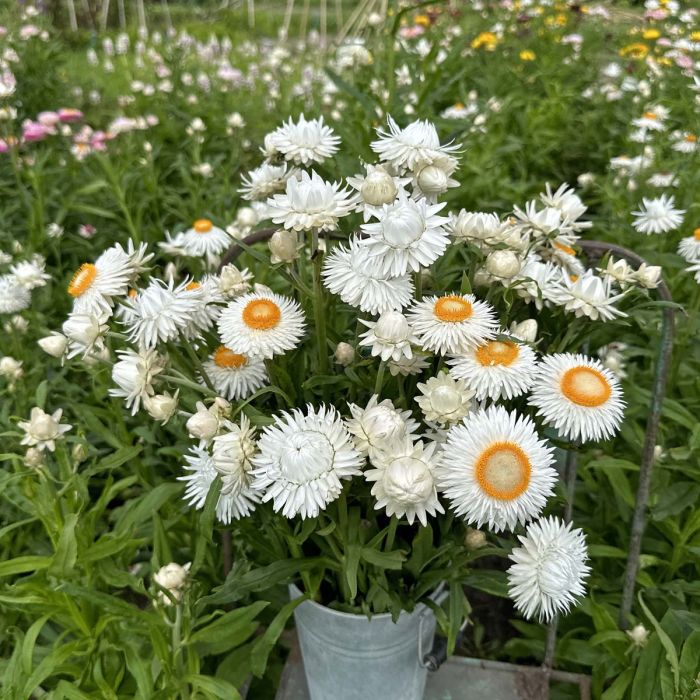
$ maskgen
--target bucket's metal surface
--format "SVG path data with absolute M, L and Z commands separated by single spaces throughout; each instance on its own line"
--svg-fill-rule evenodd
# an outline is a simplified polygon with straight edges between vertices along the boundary
M 397 622 L 393 622 L 389 614 L 376 615 L 371 618 L 335 611 L 312 601 L 306 601 L 297 607 L 294 614 L 303 660 L 310 700 L 422 700 L 428 671 L 419 662 L 419 633 L 422 638 L 422 649 L 431 650 L 436 624 L 434 615 L 428 607 L 420 605 L 411 613 L 402 612 Z M 290 594 L 293 600 L 302 594 L 296 586 L 290 586 Z

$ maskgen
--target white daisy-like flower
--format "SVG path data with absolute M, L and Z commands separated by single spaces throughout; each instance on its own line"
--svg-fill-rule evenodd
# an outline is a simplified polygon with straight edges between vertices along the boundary
M 104 349 L 104 336 L 109 328 L 107 323 L 108 317 L 104 313 L 99 315 L 71 312 L 62 326 L 63 333 L 69 341 L 68 352 L 67 356 L 69 359 L 79 354 L 87 355 Z
M 141 401 L 155 393 L 153 385 L 157 377 L 165 369 L 166 359 L 153 350 L 142 350 L 138 352 L 129 349 L 117 352 L 120 359 L 115 363 L 112 369 L 112 378 L 119 388 L 109 390 L 110 396 L 117 397 L 125 399 L 126 408 L 131 410 L 133 416 L 139 410 Z
M 192 227 L 177 236 L 177 244 L 185 256 L 206 258 L 208 264 L 214 264 L 220 255 L 230 247 L 232 240 L 228 233 L 223 229 L 216 226 L 209 219 L 201 218 L 193 222 Z
M 62 409 L 56 410 L 53 414 L 49 414 L 39 407 L 32 407 L 29 421 L 19 421 L 17 426 L 25 432 L 20 444 L 31 446 L 41 451 L 48 450 L 54 453 L 56 440 L 61 440 L 66 432 L 70 431 L 72 426 L 68 424 L 61 424 Z
M 411 303 L 414 293 L 413 281 L 408 274 L 390 278 L 380 274 L 373 262 L 370 251 L 354 236 L 350 241 L 349 249 L 339 244 L 325 259 L 322 274 L 325 286 L 334 294 L 338 294 L 344 302 L 374 316 L 389 310 L 400 310 Z
M 420 374 L 430 366 L 429 355 L 418 352 L 413 352 L 411 359 L 403 356 L 396 360 L 391 359 L 388 363 L 388 368 L 392 376 L 411 376 Z
M 243 199 L 250 201 L 263 201 L 275 194 L 285 190 L 288 179 L 295 177 L 298 172 L 294 169 L 289 169 L 287 164 L 273 165 L 265 163 L 250 171 L 247 175 L 242 177 L 242 186 L 239 190 Z
M 562 272 L 560 268 L 551 262 L 544 263 L 535 256 L 530 256 L 526 260 L 519 273 L 512 281 L 513 287 L 518 295 L 528 303 L 534 302 L 537 309 L 541 311 L 546 303 L 557 303 L 561 289 L 560 283 Z
M 253 472 L 253 489 L 264 493 L 261 499 L 265 502 L 272 500 L 274 511 L 280 511 L 289 519 L 300 513 L 302 518 L 314 517 L 341 494 L 343 481 L 361 473 L 363 457 L 354 446 L 349 432 L 334 408 L 322 405 L 316 409 L 309 404 L 306 416 L 298 409 L 275 416 L 275 424 L 265 428 L 258 442 L 259 454 L 251 459 L 255 468 Z
M 638 231 L 647 235 L 665 233 L 677 229 L 683 222 L 685 210 L 676 209 L 674 196 L 664 195 L 651 199 L 643 198 L 639 210 L 631 213 L 635 220 L 632 225 Z
M 219 290 L 226 299 L 232 299 L 242 295 L 250 291 L 253 274 L 246 268 L 240 270 L 232 264 L 226 264 L 220 271 L 218 278 Z
M 615 304 L 624 297 L 624 293 L 613 295 L 611 291 L 611 279 L 598 277 L 593 270 L 588 270 L 582 275 L 572 277 L 566 274 L 562 275 L 559 284 L 559 290 L 556 294 L 557 303 L 564 306 L 565 310 L 573 312 L 576 317 L 586 316 L 592 320 L 610 321 L 618 317 L 627 317 L 626 313 L 616 308 Z
M 304 114 L 301 114 L 297 123 L 293 122 L 292 118 L 266 137 L 266 146 L 274 152 L 282 154 L 286 160 L 296 164 L 305 166 L 312 163 L 321 163 L 326 159 L 334 155 L 338 150 L 340 142 L 340 137 L 336 136 L 332 128 L 324 124 L 323 117 L 306 121 Z
M 694 231 L 692 236 L 683 238 L 678 245 L 678 254 L 690 263 L 695 263 L 700 262 L 700 228 L 696 228 Z
M 247 356 L 268 359 L 296 348 L 305 331 L 305 317 L 297 301 L 272 292 L 262 291 L 247 294 L 232 301 L 219 316 L 218 327 L 223 344 L 233 352 Z
M 248 398 L 259 389 L 269 382 L 264 362 L 262 359 L 235 353 L 222 344 L 213 352 L 208 360 L 203 363 L 203 368 L 213 385 L 217 393 L 230 401 L 236 401 Z
M 423 349 L 441 354 L 460 354 L 494 336 L 498 326 L 495 312 L 489 304 L 478 300 L 472 294 L 449 294 L 444 296 L 435 296 L 427 297 L 415 304 L 408 312 L 408 317 L 419 339 L 419 343 Z
M 450 430 L 442 450 L 438 472 L 438 487 L 449 500 L 455 513 L 479 528 L 484 524 L 496 532 L 507 529 L 513 530 L 518 523 L 523 524 L 538 516 L 553 490 L 558 475 L 553 468 L 553 448 L 538 438 L 534 423 L 528 418 L 508 411 L 503 406 L 491 406 L 487 410 L 470 414 L 463 422 Z
M 371 398 L 364 409 L 355 404 L 348 404 L 352 417 L 345 420 L 347 428 L 352 435 L 354 444 L 357 450 L 366 456 L 389 448 L 392 444 L 412 438 L 420 425 L 412 419 L 410 410 L 401 411 L 395 407 L 391 400 L 387 399 L 379 402 L 376 393 Z
M 585 581 L 591 571 L 587 563 L 587 548 L 584 535 L 580 529 L 572 529 L 572 525 L 554 517 L 549 517 L 530 524 L 524 536 L 517 536 L 522 546 L 514 548 L 509 558 L 514 562 L 507 571 L 510 596 L 513 600 L 517 609 L 527 618 L 537 618 L 539 622 L 548 622 L 558 613 L 567 613 L 577 597 L 583 596 L 585 592 Z
M 398 311 L 386 311 L 380 315 L 377 321 L 359 320 L 370 329 L 360 335 L 360 346 L 371 347 L 371 356 L 380 356 L 382 361 L 392 360 L 397 361 L 404 357 L 410 360 L 413 355 L 411 344 L 419 342 L 415 332 L 405 316 Z
M 417 388 L 422 394 L 415 398 L 427 422 L 436 422 L 442 425 L 458 422 L 468 414 L 472 406 L 471 400 L 474 395 L 474 391 L 468 388 L 464 381 L 455 379 L 443 371 L 436 377 L 430 377 L 426 383 L 417 383 Z
M 298 231 L 317 230 L 321 231 L 337 229 L 338 220 L 351 212 L 354 206 L 350 191 L 346 189 L 341 189 L 341 183 L 332 183 L 326 181 L 314 171 L 310 173 L 303 171 L 299 179 L 291 178 L 287 180 L 285 192 L 273 196 L 267 200 L 268 215 L 274 223 L 283 225 L 287 229 Z
M 382 159 L 401 172 L 407 169 L 414 172 L 439 160 L 446 158 L 454 158 L 453 154 L 459 150 L 460 145 L 451 143 L 441 145 L 435 126 L 427 120 L 417 120 L 411 123 L 402 130 L 390 116 L 387 118 L 388 132 L 382 129 L 377 129 L 378 139 L 371 143 L 372 148 Z
M 365 164 L 366 173 L 346 178 L 348 185 L 357 191 L 355 211 L 362 211 L 365 223 L 373 216 L 377 217 L 381 214 L 383 205 L 393 203 L 400 193 L 408 195 L 405 186 L 412 181 L 410 177 L 399 177 L 392 174 L 384 165 Z
M 251 459 L 256 454 L 255 429 L 250 424 L 250 420 L 243 414 L 239 425 L 227 420 L 222 425 L 224 432 L 213 439 L 212 456 L 215 468 L 222 478 L 221 494 L 232 499 L 232 516 L 236 519 L 248 515 L 251 509 L 252 504 L 259 502 L 259 495 L 251 487 L 253 465 Z
M 426 445 L 421 441 L 414 443 L 408 440 L 393 444 L 389 450 L 377 452 L 371 460 L 373 469 L 366 470 L 364 474 L 367 481 L 373 482 L 371 493 L 376 499 L 375 510 L 385 509 L 388 516 L 405 517 L 410 525 L 417 518 L 423 526 L 427 526 L 427 515 L 434 516 L 438 513 L 444 513 L 444 509 L 438 499 L 435 476 L 438 444 L 433 442 Z
M 514 207 L 514 213 L 522 230 L 536 239 L 549 238 L 556 236 L 564 237 L 567 232 L 567 226 L 564 215 L 558 208 L 551 206 L 547 206 L 542 209 L 538 209 L 538 201 L 532 200 L 526 203 L 524 211 L 518 207 Z M 569 228 L 568 233 L 572 233 Z
M 541 201 L 548 207 L 553 207 L 559 210 L 563 217 L 574 230 L 582 230 L 592 227 L 592 222 L 584 221 L 577 221 L 587 211 L 587 207 L 569 185 L 565 183 L 561 185 L 554 193 L 547 182 L 545 192 L 540 194 Z
M 139 348 L 152 349 L 158 344 L 174 340 L 187 329 L 191 330 L 195 312 L 200 311 L 204 293 L 201 287 L 194 287 L 186 280 L 176 287 L 172 279 L 166 283 L 158 279 L 152 279 L 148 286 L 132 297 L 127 298 L 123 304 L 125 313 L 121 321 L 127 329 L 129 340 L 138 344 Z
M 584 441 L 606 439 L 615 435 L 622 421 L 625 404 L 619 383 L 612 372 L 604 367 L 600 361 L 580 354 L 563 353 L 545 356 L 538 365 L 536 378 L 528 402 L 538 409 L 537 413 L 547 423 L 555 428 L 564 438 Z
M 698 138 L 695 134 L 688 132 L 682 132 L 677 135 L 677 140 L 672 145 L 672 149 L 678 152 L 688 154 L 695 153 L 698 149 Z
M 382 212 L 378 216 L 379 222 L 362 225 L 362 230 L 368 237 L 362 240 L 362 244 L 367 246 L 380 273 L 386 276 L 398 276 L 406 274 L 410 270 L 417 272 L 423 267 L 429 266 L 443 254 L 449 243 L 449 237 L 443 226 L 449 219 L 436 214 L 443 208 L 445 204 L 429 205 L 425 199 L 417 202 L 401 194 L 393 204 L 383 206 Z
M 186 502 L 198 510 L 203 508 L 212 485 L 218 475 L 213 458 L 204 448 L 195 446 L 184 457 L 186 464 L 183 468 L 189 473 L 177 479 L 186 483 L 186 487 L 183 497 Z M 217 519 L 224 524 L 229 524 L 232 520 L 247 516 L 254 508 L 254 504 L 258 502 L 257 495 L 249 490 L 239 494 L 232 492 L 224 495 L 223 488 L 217 500 L 216 511 Z
M 650 131 L 663 131 L 666 127 L 665 123 L 664 123 L 666 115 L 651 107 L 649 110 L 643 113 L 641 117 L 632 120 L 632 125 L 645 132 Z
M 29 307 L 31 300 L 31 295 L 29 289 L 21 285 L 15 276 L 10 274 L 0 276 L 0 313 L 9 314 L 17 313 Z
M 42 257 L 37 260 L 29 261 L 27 260 L 16 263 L 10 267 L 10 271 L 20 285 L 29 290 L 45 286 L 51 276 L 45 272 L 45 263 Z
M 105 312 L 111 315 L 114 298 L 125 295 L 136 276 L 142 272 L 145 264 L 153 255 L 146 255 L 146 245 L 142 244 L 136 249 L 130 240 L 126 251 L 117 243 L 99 256 L 94 263 L 83 263 L 74 274 L 66 290 L 74 299 L 74 311 L 81 313 L 96 313 Z
M 210 330 L 215 324 L 221 313 L 225 299 L 221 291 L 218 277 L 214 275 L 205 275 L 199 282 L 191 281 L 185 285 L 183 295 L 195 299 L 196 304 L 189 315 L 189 323 L 183 328 L 183 335 L 189 339 L 199 338 L 202 332 Z M 187 294 L 194 291 L 194 294 Z
M 511 399 L 528 392 L 534 380 L 536 368 L 536 357 L 534 352 L 528 345 L 516 342 L 510 334 L 501 332 L 497 339 L 487 341 L 448 361 L 451 375 L 457 379 L 465 380 L 467 386 L 474 390 L 476 399 L 481 402 L 488 398 L 496 401 L 501 398 Z
M 456 214 L 451 214 L 449 223 L 446 228 L 456 241 L 468 240 L 480 243 L 487 243 L 491 244 L 503 240 L 504 234 L 510 226 L 507 222 L 502 222 L 496 213 L 480 212 L 470 212 L 463 209 Z

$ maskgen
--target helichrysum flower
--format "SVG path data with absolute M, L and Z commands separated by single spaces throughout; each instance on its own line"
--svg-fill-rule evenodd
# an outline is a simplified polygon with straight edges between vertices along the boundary
M 426 369 L 430 366 L 429 356 L 419 352 L 413 352 L 410 358 L 403 356 L 397 360 L 391 359 L 388 363 L 388 368 L 392 376 L 412 376 L 421 374 Z
M 79 354 L 85 354 L 96 351 L 100 351 L 104 346 L 104 335 L 108 330 L 107 317 L 103 312 L 98 315 L 87 313 L 80 313 L 73 311 L 62 325 L 62 330 L 65 336 L 69 340 L 68 353 L 69 358 Z
M 662 195 L 660 197 L 651 199 L 643 198 L 642 203 L 639 210 L 631 213 L 635 220 L 632 225 L 638 231 L 645 234 L 662 234 L 677 229 L 683 222 L 685 210 L 676 209 L 674 196 Z
M 537 414 L 567 439 L 585 441 L 611 438 L 618 430 L 623 418 L 624 403 L 619 383 L 610 370 L 606 369 L 600 361 L 578 354 L 565 353 L 544 356 L 538 365 L 536 378 L 531 390 L 529 403 L 538 409 Z
M 306 120 L 302 113 L 296 123 L 290 118 L 288 122 L 279 127 L 266 138 L 266 143 L 272 151 L 282 154 L 286 160 L 296 164 L 306 166 L 312 163 L 321 163 L 326 159 L 334 155 L 338 150 L 340 139 L 334 132 L 332 128 L 324 124 L 323 118 Z
M 143 400 L 144 407 L 151 417 L 158 421 L 163 425 L 167 423 L 177 411 L 179 391 L 178 389 L 173 396 L 167 392 L 161 394 L 155 394 L 152 396 L 146 396 Z
M 502 240 L 504 232 L 509 226 L 502 222 L 497 214 L 484 212 L 469 212 L 463 209 L 457 214 L 452 214 L 446 229 L 457 240 L 467 240 L 479 243 L 494 243 Z
M 554 295 L 558 303 L 577 317 L 585 316 L 593 320 L 609 321 L 619 317 L 626 317 L 626 313 L 618 309 L 615 304 L 625 296 L 621 294 L 614 295 L 611 291 L 611 283 L 609 278 L 604 280 L 596 275 L 592 270 L 587 270 L 584 274 L 573 279 L 567 274 L 561 275 L 559 290 Z
M 61 424 L 62 409 L 56 410 L 53 414 L 49 414 L 39 407 L 35 407 L 31 409 L 29 421 L 21 421 L 17 424 L 25 433 L 20 444 L 30 446 L 42 451 L 46 450 L 55 451 L 56 441 L 63 439 L 64 434 L 71 430 L 72 426 L 68 424 Z
M 408 317 L 419 339 L 419 344 L 423 349 L 441 354 L 459 354 L 493 337 L 498 326 L 494 310 L 488 303 L 480 301 L 470 294 L 449 294 L 444 296 L 435 296 L 427 297 L 415 304 L 408 312 Z
M 428 267 L 443 254 L 449 242 L 449 237 L 443 226 L 448 219 L 437 214 L 445 204 L 430 205 L 424 200 L 417 202 L 402 195 L 392 204 L 384 205 L 376 223 L 364 224 L 361 228 L 368 237 L 362 240 L 362 244 L 368 247 L 374 264 L 383 276 L 399 276 L 411 271 L 417 272 L 423 267 Z
M 176 237 L 177 244 L 182 250 L 184 255 L 191 257 L 204 257 L 211 264 L 215 262 L 218 257 L 229 248 L 232 242 L 231 238 L 225 230 L 214 225 L 211 220 L 204 218 L 195 220 L 191 227 Z
M 287 164 L 273 165 L 264 162 L 262 165 L 252 170 L 246 175 L 242 177 L 242 186 L 239 190 L 243 198 L 249 201 L 263 201 L 275 194 L 285 190 L 287 181 L 292 177 L 296 177 L 297 171 L 293 169 L 289 169 Z
M 23 375 L 22 362 L 15 359 L 9 356 L 0 357 L 0 375 L 12 381 L 20 380 Z
M 477 401 L 482 401 L 488 398 L 495 400 L 502 398 L 511 399 L 527 392 L 534 381 L 536 366 L 535 352 L 527 345 L 515 342 L 508 334 L 501 333 L 497 339 L 487 341 L 449 360 L 450 374 L 457 379 L 465 380 L 467 386 L 474 390 Z
M 217 393 L 230 401 L 235 401 L 246 399 L 267 383 L 268 379 L 264 361 L 261 359 L 235 353 L 222 344 L 213 352 L 208 360 L 203 363 L 203 368 L 213 385 Z
M 379 402 L 375 393 L 364 409 L 354 404 L 348 404 L 352 418 L 346 419 L 346 425 L 353 437 L 353 441 L 357 450 L 366 456 L 388 448 L 395 442 L 402 442 L 413 435 L 419 427 L 418 423 L 411 418 L 411 414 L 409 410 L 402 411 L 394 406 L 391 400 L 387 399 Z
M 429 378 L 426 383 L 418 383 L 417 388 L 422 394 L 415 398 L 427 422 L 436 422 L 443 425 L 458 422 L 471 410 L 471 399 L 474 395 L 474 391 L 468 388 L 464 381 L 455 379 L 446 372 L 441 372 L 438 376 Z
M 376 500 L 375 509 L 385 509 L 388 516 L 405 517 L 411 525 L 416 518 L 425 526 L 427 522 L 427 516 L 445 512 L 438 499 L 435 476 L 437 443 L 431 442 L 427 446 L 421 441 L 414 443 L 408 439 L 392 444 L 385 450 L 376 452 L 371 460 L 372 468 L 364 472 L 366 480 L 373 483 L 371 491 Z
M 298 303 L 292 299 L 270 292 L 254 292 L 235 299 L 222 312 L 218 322 L 219 331 L 223 344 L 233 352 L 251 357 L 270 358 L 296 348 L 305 331 L 304 315 Z
M 372 356 L 379 356 L 382 361 L 392 360 L 397 361 L 404 357 L 411 360 L 413 352 L 410 344 L 419 342 L 417 336 L 404 315 L 397 311 L 388 311 L 381 314 L 377 321 L 368 321 L 360 319 L 361 323 L 367 326 L 368 330 L 361 334 L 359 345 L 370 347 Z
M 383 205 L 393 203 L 400 193 L 406 194 L 405 187 L 412 179 L 408 177 L 398 177 L 394 175 L 384 166 L 367 164 L 365 173 L 346 178 L 348 184 L 357 191 L 356 200 L 356 211 L 362 211 L 366 223 L 371 216 L 377 216 L 381 214 Z
M 569 226 L 576 230 L 580 230 L 592 227 L 592 222 L 582 221 L 578 221 L 582 215 L 586 212 L 587 207 L 578 196 L 573 189 L 566 184 L 562 184 L 554 193 L 547 182 L 545 193 L 540 193 L 540 199 L 546 206 L 555 208 L 559 210 Z
M 341 494 L 343 481 L 361 473 L 363 458 L 353 445 L 351 435 L 333 407 L 321 406 L 317 409 L 308 405 L 306 416 L 298 409 L 275 416 L 275 424 L 265 428 L 258 442 L 259 453 L 251 460 L 255 466 L 253 488 L 263 493 L 262 501 L 273 500 L 274 511 L 281 511 L 285 517 L 291 518 L 298 514 L 303 518 L 314 517 Z
M 341 183 L 327 182 L 314 171 L 310 174 L 304 171 L 300 174 L 300 179 L 291 178 L 287 181 L 285 192 L 271 197 L 267 202 L 269 218 L 275 223 L 283 225 L 287 229 L 298 231 L 306 231 L 315 229 L 320 231 L 337 229 L 338 220 L 352 211 L 353 203 L 349 190 L 341 188 Z
M 408 274 L 390 278 L 380 273 L 372 263 L 371 252 L 356 238 L 351 238 L 349 250 L 342 245 L 336 246 L 330 254 L 326 257 L 322 274 L 325 286 L 332 292 L 339 295 L 344 302 L 358 308 L 367 313 L 375 315 L 391 310 L 400 310 L 412 302 L 414 291 L 413 281 Z
M 534 423 L 528 418 L 499 406 L 491 406 L 486 410 L 471 414 L 447 433 L 447 442 L 443 445 L 438 473 L 438 487 L 449 500 L 454 511 L 468 522 L 480 527 L 484 524 L 496 532 L 506 529 L 513 530 L 517 524 L 524 524 L 539 515 L 553 491 L 557 476 L 553 467 L 553 449 L 537 435 Z
M 690 263 L 700 262 L 700 228 L 696 228 L 693 235 L 682 239 L 678 246 L 678 254 Z
M 179 602 L 181 600 L 186 584 L 191 563 L 187 563 L 184 567 L 174 562 L 171 562 L 158 570 L 153 577 L 153 582 L 168 592 L 158 591 L 158 597 L 161 603 L 168 605 L 173 604 L 172 598 Z
M 9 274 L 0 276 L 0 313 L 7 314 L 17 313 L 29 307 L 31 300 L 30 292 L 26 287 L 22 286 L 14 275 Z
M 30 290 L 40 287 L 45 286 L 51 276 L 45 272 L 45 263 L 42 257 L 38 260 L 28 261 L 22 261 L 11 266 L 10 271 L 20 285 Z
M 518 295 L 527 302 L 533 302 L 538 310 L 542 310 L 546 303 L 557 303 L 561 289 L 560 281 L 562 274 L 561 268 L 550 262 L 545 263 L 535 256 L 530 256 L 525 262 L 517 276 L 512 281 L 512 285 Z
M 110 396 L 125 398 L 126 409 L 131 409 L 132 415 L 138 411 L 143 400 L 155 393 L 153 385 L 157 377 L 165 368 L 165 359 L 153 350 L 142 350 L 138 352 L 129 349 L 117 352 L 120 359 L 112 367 L 112 378 L 118 388 L 109 389 Z
M 585 581 L 591 571 L 587 564 L 587 549 L 584 535 L 580 529 L 572 529 L 571 523 L 566 524 L 558 518 L 549 517 L 530 524 L 524 536 L 517 536 L 522 546 L 515 548 L 510 556 L 513 563 L 508 570 L 509 594 L 514 601 L 516 607 L 526 618 L 536 618 L 541 622 L 548 622 L 558 613 L 567 613 L 576 599 L 585 593 Z

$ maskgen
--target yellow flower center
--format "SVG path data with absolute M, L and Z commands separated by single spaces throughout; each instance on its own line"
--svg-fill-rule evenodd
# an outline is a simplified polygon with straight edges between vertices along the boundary
M 692 134 L 689 134 L 685 136 L 685 141 L 691 143 L 696 143 L 698 139 L 696 135 Z
M 612 391 L 610 384 L 604 375 L 596 369 L 585 366 L 578 366 L 567 370 L 563 375 L 560 382 L 561 392 L 572 402 L 582 406 L 591 407 L 597 407 L 607 402 L 611 395 Z
M 655 120 L 657 119 L 657 115 L 653 112 L 649 111 L 645 112 L 644 111 L 643 118 L 645 118 L 651 120 Z
M 444 322 L 457 323 L 464 321 L 470 317 L 473 313 L 472 304 L 468 301 L 459 296 L 453 295 L 442 297 L 435 302 L 434 309 L 434 315 L 440 320 Z
M 211 221 L 207 219 L 199 219 L 194 222 L 193 227 L 196 232 L 200 234 L 211 232 L 213 225 Z
M 569 255 L 575 256 L 576 252 L 573 248 L 562 243 L 555 241 L 553 244 L 554 248 L 565 253 Z
M 132 299 L 136 298 L 138 294 L 138 290 L 134 288 L 130 288 L 128 292 L 128 296 L 131 300 Z
M 97 273 L 97 269 L 95 265 L 91 263 L 83 263 L 78 269 L 73 276 L 68 286 L 67 290 L 70 295 L 74 297 L 79 297 L 87 291 L 95 279 Z
M 481 488 L 487 495 L 500 500 L 514 500 L 526 491 L 530 481 L 531 469 L 530 461 L 525 453 L 517 444 L 503 441 L 493 443 L 481 453 L 476 462 L 475 469 L 475 476 Z
M 192 291 L 200 288 L 201 286 L 200 282 L 192 281 L 185 286 L 186 291 Z
M 648 29 L 644 31 L 642 35 L 644 39 L 652 40 L 655 39 L 659 38 L 660 34 L 659 30 L 655 29 L 651 28 L 653 29 Z
M 482 366 L 491 366 L 498 365 L 509 366 L 519 357 L 519 348 L 516 343 L 509 341 L 490 341 L 476 349 L 476 355 L 477 359 Z
M 257 330 L 269 330 L 275 327 L 279 322 L 281 318 L 281 310 L 274 302 L 268 299 L 256 299 L 249 302 L 244 309 L 242 317 L 245 324 L 250 328 Z
M 693 233 L 693 236 L 695 240 L 700 242 L 700 228 L 696 228 Z
M 225 368 L 233 368 L 237 369 L 247 364 L 248 360 L 245 355 L 235 353 L 224 345 L 220 345 L 213 354 L 213 361 L 218 367 Z

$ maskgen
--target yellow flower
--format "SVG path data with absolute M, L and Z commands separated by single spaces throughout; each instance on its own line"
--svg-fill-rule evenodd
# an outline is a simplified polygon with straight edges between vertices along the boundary
M 691 40 L 695 42 L 700 42 L 700 31 L 693 31 L 690 36 Z
M 534 51 L 530 50 L 522 50 L 519 54 L 520 60 L 525 61 L 533 61 L 536 59 L 536 55 Z
M 647 40 L 654 40 L 660 38 L 660 31 L 654 28 L 650 28 L 643 31 L 642 37 Z
M 471 43 L 471 47 L 475 49 L 484 48 L 489 51 L 493 51 L 498 43 L 498 38 L 493 32 L 481 32 Z
M 423 14 L 418 14 L 414 19 L 414 23 L 422 26 L 427 27 L 431 25 L 430 19 L 427 15 Z
M 632 43 L 622 48 L 619 52 L 622 57 L 628 57 L 634 59 L 643 59 L 648 55 L 649 49 L 647 45 L 642 43 L 636 42 L 638 43 Z

